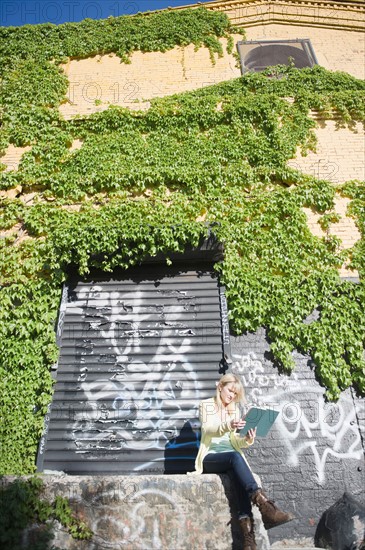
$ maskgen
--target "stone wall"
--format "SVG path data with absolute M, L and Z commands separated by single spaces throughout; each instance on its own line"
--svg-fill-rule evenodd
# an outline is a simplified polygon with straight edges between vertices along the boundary
M 57 521 L 53 526 L 53 546 L 65 550 L 105 550 L 109 549 L 142 550 L 239 550 L 242 546 L 242 540 L 238 524 L 235 518 L 235 502 L 233 490 L 228 477 L 215 475 L 193 476 L 180 475 L 172 476 L 133 476 L 129 477 L 113 476 L 69 476 L 61 475 L 43 475 L 45 489 L 43 497 L 52 501 L 57 495 L 68 498 L 76 516 L 86 522 L 94 534 L 90 541 L 75 541 Z M 260 519 L 259 512 L 255 510 L 257 540 L 260 550 L 269 550 L 269 541 Z M 35 525 L 24 532 L 23 547 L 28 548 L 27 544 L 36 538 L 37 530 L 40 526 Z M 5 478 L 3 485 L 11 482 L 13 478 Z

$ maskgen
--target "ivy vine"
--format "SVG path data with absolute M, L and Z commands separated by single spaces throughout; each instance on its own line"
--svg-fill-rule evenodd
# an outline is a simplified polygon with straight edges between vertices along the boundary
M 116 53 L 123 62 L 130 62 L 130 55 L 135 51 L 149 52 L 156 51 L 164 52 L 177 46 L 186 46 L 193 43 L 197 49 L 202 46 L 208 47 L 213 59 L 214 54 L 222 55 L 223 51 L 219 38 L 224 37 L 229 39 L 228 46 L 231 52 L 233 43 L 230 34 L 233 28 L 225 13 L 209 11 L 203 8 L 174 11 L 165 11 L 150 13 L 140 13 L 131 16 L 109 17 L 104 20 L 86 19 L 78 23 L 27 25 L 20 27 L 0 27 L 0 66 L 5 73 L 17 59 L 31 59 L 41 61 L 51 60 L 58 63 L 68 58 L 85 58 L 99 54 Z
M 75 540 L 90 540 L 93 534 L 89 527 L 81 520 L 77 518 L 70 506 L 68 499 L 57 495 L 52 502 L 43 497 L 44 487 L 40 477 L 32 477 L 27 479 L 18 479 L 0 488 L 0 542 L 3 548 L 11 548 L 12 550 L 31 549 L 45 550 L 50 548 L 50 541 L 54 538 L 53 529 L 55 520 L 59 521 L 68 531 Z M 27 540 L 24 536 L 27 531 L 31 530 L 36 525 Z
M 0 57 L 3 63 L 1 102 L 3 124 L 0 136 L 0 147 L 30 145 L 31 149 L 23 154 L 18 170 L 0 172 L 0 190 L 18 190 L 18 197 L 1 199 L 0 385 L 2 423 L 0 469 L 3 473 L 31 472 L 52 390 L 50 367 L 58 360 L 55 331 L 61 288 L 70 266 L 76 266 L 81 276 L 96 267 L 110 272 L 116 267 L 129 267 L 161 252 L 166 257 L 197 243 L 212 230 L 225 246 L 225 260 L 215 267 L 227 289 L 232 331 L 238 334 L 265 326 L 271 342 L 271 350 L 278 365 L 289 373 L 294 367 L 292 352 L 296 349 L 311 356 L 329 399 L 338 399 L 340 392 L 350 386 L 365 395 L 364 339 L 365 335 L 365 182 L 353 181 L 336 187 L 287 166 L 299 147 L 304 152 L 315 149 L 315 123 L 309 112 L 315 109 L 322 118 L 336 118 L 338 124 L 351 126 L 364 119 L 364 82 L 344 73 L 332 73 L 320 67 L 299 70 L 281 66 L 192 92 L 153 100 L 148 112 L 132 111 L 114 106 L 102 112 L 65 121 L 57 111 L 66 96 L 67 81 L 60 64 L 66 56 L 79 58 L 115 51 L 124 62 L 135 49 L 160 51 L 190 43 L 209 48 L 218 55 L 222 52 L 219 38 L 233 32 L 226 16 L 200 8 L 72 24 L 0 29 Z M 309 232 L 304 206 L 323 215 L 321 222 L 325 229 L 338 220 L 333 210 L 335 192 L 350 198 L 349 214 L 354 218 L 362 237 L 351 250 L 341 251 L 338 240 L 327 233 L 321 239 Z M 337 269 L 346 261 L 360 273 L 360 283 L 341 280 Z M 70 148 L 76 139 L 83 145 L 75 151 Z M 29 192 L 34 199 L 27 203 L 21 197 Z

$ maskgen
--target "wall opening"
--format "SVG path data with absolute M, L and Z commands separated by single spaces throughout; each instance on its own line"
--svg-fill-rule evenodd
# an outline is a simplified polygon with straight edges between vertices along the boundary
M 264 71 L 267 67 L 277 65 L 288 65 L 292 62 L 296 68 L 312 67 L 318 63 L 315 54 L 309 39 L 298 39 L 296 40 L 270 40 L 248 41 L 242 41 L 237 43 L 237 47 L 240 58 L 242 73 L 250 71 L 257 72 Z
M 46 419 L 44 434 L 40 442 L 37 465 L 38 471 L 61 471 L 71 474 L 107 473 L 111 474 L 182 473 L 193 469 L 200 436 L 197 409 L 199 401 L 212 395 L 219 372 L 224 372 L 229 362 L 229 334 L 224 293 L 211 262 L 196 263 L 150 264 L 108 275 L 95 273 L 88 279 L 70 278 L 64 289 L 59 321 L 58 339 L 60 350 L 53 400 Z

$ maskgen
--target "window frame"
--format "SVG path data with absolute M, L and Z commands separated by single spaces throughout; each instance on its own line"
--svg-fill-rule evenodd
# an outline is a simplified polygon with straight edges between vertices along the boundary
M 282 39 L 266 40 L 268 39 L 260 40 L 249 40 L 241 41 L 237 42 L 237 51 L 240 59 L 241 73 L 245 74 L 249 72 L 262 72 L 268 67 L 274 65 L 268 65 L 261 69 L 256 70 L 256 69 L 247 68 L 245 65 L 245 57 L 242 51 L 242 45 L 255 45 L 260 46 L 280 44 L 284 45 L 297 44 L 301 44 L 303 49 L 299 50 L 304 53 L 307 57 L 309 63 L 308 67 L 312 67 L 319 64 L 312 45 L 310 39 L 306 38 L 298 38 L 296 39 Z M 247 56 L 249 52 L 245 54 Z

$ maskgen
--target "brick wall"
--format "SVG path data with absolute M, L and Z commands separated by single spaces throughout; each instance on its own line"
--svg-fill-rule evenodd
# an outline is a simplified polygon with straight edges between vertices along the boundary
M 346 127 L 340 127 L 338 121 L 332 120 L 317 120 L 317 127 L 315 132 L 317 137 L 317 144 L 315 152 L 309 152 L 306 156 L 302 156 L 298 151 L 295 159 L 289 161 L 289 165 L 299 169 L 306 173 L 314 176 L 320 179 L 326 179 L 336 185 L 354 179 L 365 180 L 364 135 L 364 125 L 360 123 L 355 124 L 351 129 Z
M 233 56 L 226 51 L 226 41 L 222 40 L 224 54 L 222 58 L 217 58 L 215 66 L 211 62 L 208 51 L 205 47 L 195 51 L 192 45 L 185 48 L 175 48 L 169 52 L 133 53 L 130 65 L 124 64 L 113 54 L 78 60 L 70 61 L 63 67 L 70 81 L 68 92 L 69 101 L 59 107 L 64 118 L 71 118 L 77 114 L 85 115 L 108 108 L 111 103 L 133 109 L 147 109 L 151 98 L 195 89 L 238 77 L 241 73 Z M 318 140 L 317 150 L 303 157 L 298 150 L 296 157 L 289 161 L 289 165 L 320 178 L 324 178 L 336 184 L 353 179 L 365 180 L 364 137 L 364 126 L 359 123 L 352 128 L 342 128 L 333 120 L 324 121 L 318 120 L 316 132 Z M 320 63 L 332 70 L 346 70 L 355 76 L 364 76 L 365 66 L 363 62 L 365 41 L 363 33 L 334 29 L 269 24 L 249 27 L 247 31 L 247 39 L 310 38 Z M 343 248 L 350 248 L 361 237 L 353 219 L 346 215 L 347 200 L 337 196 L 335 211 L 341 215 L 341 222 L 331 225 L 330 232 L 341 239 Z M 21 156 L 29 147 L 22 149 L 10 145 L 1 161 L 10 169 L 17 169 Z M 319 215 L 307 210 L 309 228 L 318 236 L 324 235 L 318 224 Z M 23 194 L 20 189 L 0 192 L 1 196 L 19 196 L 27 203 L 35 197 Z M 341 276 L 357 276 L 357 272 L 350 272 L 345 264 L 340 270 Z M 235 34 L 235 42 L 241 40 L 241 35 Z M 83 146 L 80 141 L 76 147 Z
M 319 35 L 322 30 L 330 29 L 362 33 L 364 29 L 365 17 L 364 5 L 362 0 L 356 0 L 330 1 L 324 2 L 316 0 L 232 0 L 228 1 L 209 2 L 206 7 L 215 11 L 224 11 L 234 25 L 249 28 L 279 24 L 294 28 L 299 27 L 319 30 Z
M 79 114 L 83 115 L 104 110 L 111 104 L 123 106 L 132 109 L 148 109 L 150 99 L 196 89 L 238 77 L 241 73 L 234 56 L 226 52 L 226 39 L 221 39 L 224 55 L 213 65 L 210 59 L 208 50 L 202 46 L 197 52 L 192 44 L 184 48 L 178 47 L 164 53 L 156 52 L 134 52 L 131 57 L 131 64 L 122 64 L 117 56 L 112 54 L 71 61 L 64 65 L 64 70 L 70 82 L 67 94 L 68 102 L 61 105 L 60 112 L 67 119 Z M 246 29 L 247 40 L 256 40 L 310 38 L 319 64 L 330 70 L 345 71 L 358 78 L 365 78 L 365 65 L 363 61 L 365 54 L 364 34 L 360 32 L 350 32 L 339 29 L 323 29 L 281 24 L 251 26 Z M 236 33 L 233 37 L 236 43 L 243 38 Z
M 356 77 L 361 79 L 365 78 L 365 64 L 363 60 L 365 55 L 365 41 L 363 32 L 351 32 L 339 29 L 323 28 L 319 28 L 308 26 L 292 25 L 273 23 L 275 24 L 261 25 L 246 28 L 246 40 L 270 40 L 306 38 L 310 39 L 319 65 L 329 70 L 336 71 L 344 71 Z
M 77 114 L 88 114 L 106 109 L 110 104 L 117 105 L 132 109 L 147 109 L 150 104 L 148 100 L 152 98 L 165 96 L 196 89 L 240 76 L 240 70 L 233 55 L 227 53 L 226 48 L 227 43 L 226 39 L 222 39 L 223 57 L 216 57 L 214 65 L 211 61 L 208 48 L 203 47 L 195 51 L 194 45 L 190 45 L 184 48 L 176 47 L 164 53 L 158 52 L 150 52 L 144 53 L 137 51 L 132 54 L 130 64 L 121 63 L 119 58 L 115 54 L 106 55 L 80 60 L 73 60 L 63 66 L 70 83 L 67 94 L 69 102 L 61 105 L 60 112 L 67 119 Z M 236 42 L 241 39 L 241 35 L 237 34 L 234 38 Z
M 289 166 L 296 168 L 307 174 L 312 175 L 320 179 L 325 179 L 336 185 L 352 180 L 365 181 L 364 130 L 364 125 L 360 123 L 355 124 L 351 129 L 338 126 L 338 121 L 332 120 L 317 120 L 317 127 L 315 132 L 318 140 L 315 152 L 309 152 L 305 157 L 298 151 L 296 157 L 288 162 Z M 341 241 L 341 249 L 351 249 L 361 236 L 354 219 L 347 215 L 347 208 L 350 200 L 337 194 L 336 195 L 333 211 L 341 216 L 339 222 L 331 224 L 328 234 L 337 236 Z M 321 216 L 309 209 L 305 209 L 308 221 L 308 225 L 313 234 L 319 237 L 326 236 L 318 223 Z M 346 262 L 339 270 L 340 275 L 344 277 L 358 276 L 358 272 L 348 269 Z
M 269 406 L 281 412 L 267 438 L 257 438 L 254 446 L 246 452 L 250 465 L 260 477 L 269 494 L 282 506 L 294 512 L 297 519 L 291 523 L 275 528 L 268 533 L 271 542 L 289 538 L 294 539 L 314 536 L 316 526 L 323 512 L 347 491 L 361 502 L 365 499 L 363 489 L 365 485 L 364 452 L 365 427 L 363 419 L 365 399 L 356 398 L 352 390 L 344 391 L 337 403 L 327 403 L 324 398 L 323 390 L 316 380 L 312 364 L 309 358 L 298 353 L 295 354 L 296 370 L 289 376 L 279 373 L 273 365 L 264 329 L 232 339 L 233 370 L 241 376 L 246 388 L 246 396 L 249 404 Z

